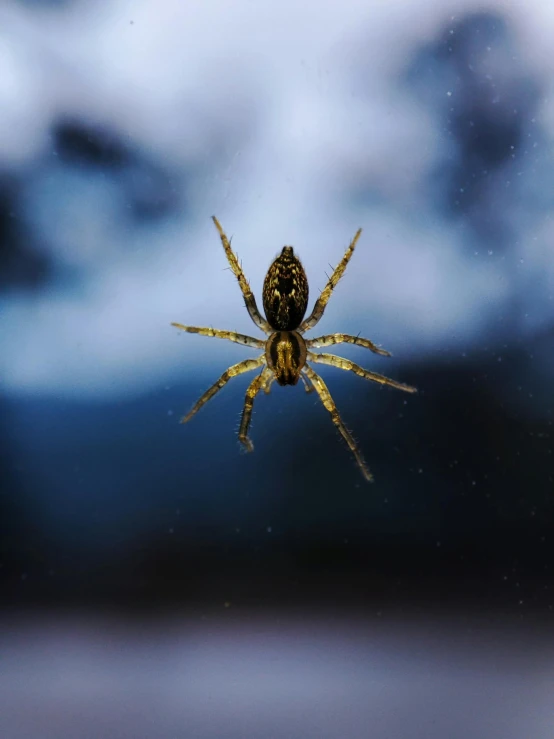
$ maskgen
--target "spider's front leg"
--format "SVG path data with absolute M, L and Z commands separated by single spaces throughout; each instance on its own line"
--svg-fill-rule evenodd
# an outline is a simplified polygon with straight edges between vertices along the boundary
M 252 442 L 248 437 L 248 431 L 251 421 L 254 399 L 263 386 L 266 393 L 269 392 L 269 388 L 271 384 L 271 377 L 274 377 L 272 370 L 266 367 L 250 384 L 247 389 L 241 419 L 239 431 L 239 440 L 247 452 L 253 451 L 254 447 Z

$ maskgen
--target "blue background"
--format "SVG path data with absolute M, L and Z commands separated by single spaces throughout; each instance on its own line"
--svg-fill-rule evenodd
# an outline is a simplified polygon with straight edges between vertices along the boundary
M 298 4 L 118 2 L 6 2 L 0 10 L 0 407 L 1 470 L 0 511 L 2 616 L 0 725 L 2 737 L 129 736 L 399 736 L 410 726 L 411 736 L 548 737 L 552 731 L 552 608 L 554 284 L 552 65 L 547 7 L 472 3 Z M 254 404 L 253 455 L 241 454 L 235 434 L 249 376 L 234 379 L 185 427 L 177 421 L 225 368 L 255 353 L 241 346 L 178 332 L 170 321 L 235 330 L 256 336 L 210 217 L 220 218 L 259 300 L 265 271 L 284 244 L 293 244 L 307 271 L 313 302 L 359 225 L 364 235 L 313 336 L 338 331 L 366 336 L 394 353 L 389 360 L 355 347 L 335 347 L 361 365 L 419 387 L 412 397 L 327 367 L 321 372 L 377 480 L 368 487 L 316 396 L 276 384 Z

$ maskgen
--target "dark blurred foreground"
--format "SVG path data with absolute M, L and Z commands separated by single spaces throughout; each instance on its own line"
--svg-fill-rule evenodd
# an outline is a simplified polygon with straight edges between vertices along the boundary
M 382 614 L 282 610 L 258 613 L 223 605 L 217 612 L 212 609 L 167 614 L 164 618 L 122 618 L 81 615 L 63 616 L 38 610 L 31 615 L 3 618 L 0 642 L 0 735 L 5 739 L 95 739 L 100 736 L 139 739 L 157 737 L 315 739 L 340 737 L 386 739 L 409 737 L 416 739 L 550 739 L 554 725 L 554 649 L 551 626 L 529 618 L 509 622 L 492 615 L 444 619 L 428 614 L 426 618 L 389 618 Z
M 541 394 L 547 389 L 529 358 L 537 346 L 497 356 L 494 351 L 453 363 L 439 358 L 427 367 L 403 367 L 402 378 L 421 387 L 421 394 L 405 406 L 402 398 L 360 384 L 347 394 L 348 382 L 336 388 L 337 401 L 372 465 L 378 482 L 367 487 L 323 411 L 303 393 L 275 393 L 259 402 L 253 430 L 256 453 L 239 455 L 232 432 L 244 388 L 222 395 L 219 408 L 207 409 L 194 426 L 180 427 L 172 410 L 187 406 L 199 390 L 191 385 L 171 388 L 143 400 L 114 407 L 26 403 L 7 406 L 3 438 L 11 443 L 4 470 L 11 495 L 2 498 L 2 590 L 5 605 L 0 626 L 0 736 L 4 739 L 68 739 L 75 737 L 265 737 L 309 739 L 313 737 L 548 739 L 554 735 L 554 670 L 551 422 Z M 523 382 L 511 380 L 517 366 Z
M 207 383 L 203 377 L 138 400 L 106 405 L 34 400 L 4 403 L 1 417 L 3 493 L 0 499 L 1 586 L 5 604 L 11 607 L 116 605 L 217 606 L 227 600 L 255 606 L 346 602 L 378 609 L 378 599 L 460 608 L 536 609 L 551 613 L 554 606 L 553 581 L 554 470 L 550 390 L 540 359 L 541 347 L 552 339 L 548 333 L 528 345 L 502 352 L 482 351 L 464 359 L 436 358 L 425 366 L 393 368 L 389 373 L 418 386 L 420 394 L 408 398 L 335 373 L 328 381 L 345 421 L 352 429 L 377 479 L 367 486 L 321 405 L 300 388 L 278 388 L 256 405 L 252 435 L 256 449 L 250 456 L 239 453 L 234 430 L 245 387 L 231 385 L 187 427 L 176 421 Z

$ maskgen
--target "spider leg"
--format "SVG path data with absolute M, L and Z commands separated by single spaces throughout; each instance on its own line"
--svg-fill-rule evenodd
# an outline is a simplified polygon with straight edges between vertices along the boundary
M 259 339 L 238 333 L 230 331 L 201 327 L 186 326 L 172 321 L 171 325 L 189 333 L 225 339 L 257 349 L 264 349 L 266 343 Z
M 384 356 L 391 356 L 391 353 L 379 347 L 369 340 L 361 337 L 338 333 L 318 337 L 313 339 L 306 340 L 306 345 L 310 348 L 320 348 L 343 343 L 353 344 L 364 347 L 377 354 Z
M 265 394 L 269 394 L 270 392 L 271 386 L 275 380 L 275 376 L 273 372 L 272 372 L 268 378 L 266 383 L 265 384 L 263 389 Z
M 367 481 L 369 482 L 373 481 L 373 477 L 362 456 L 352 436 L 345 426 L 341 418 L 330 393 L 326 385 L 323 380 L 310 366 L 306 364 L 304 370 L 311 381 L 321 400 L 325 408 L 329 411 L 333 422 L 343 437 L 352 452 L 361 471 Z
M 254 323 L 263 331 L 268 334 L 272 332 L 270 325 L 261 315 L 257 307 L 255 297 L 243 272 L 236 254 L 232 250 L 230 243 L 220 224 L 215 216 L 211 217 L 219 233 L 229 264 L 239 283 L 247 310 Z
M 265 363 L 265 354 L 261 354 L 258 358 L 245 360 L 228 368 L 222 375 L 201 397 L 195 404 L 186 416 L 182 417 L 180 423 L 186 423 L 199 411 L 201 407 L 211 399 L 231 378 L 241 374 L 255 369 Z
M 366 370 L 348 359 L 336 355 L 328 354 L 320 354 L 308 352 L 308 359 L 314 362 L 336 367 L 344 370 L 348 370 L 365 379 L 371 380 L 380 384 L 389 386 L 411 393 L 418 392 L 415 387 L 404 384 L 382 375 Z
M 251 452 L 254 448 L 253 444 L 247 435 L 251 420 L 254 400 L 256 396 L 263 387 L 268 385 L 269 376 L 273 374 L 271 370 L 266 367 L 250 384 L 246 392 L 245 400 L 238 434 L 240 443 L 243 445 L 247 452 Z
M 304 370 L 302 370 L 300 375 L 304 385 L 306 393 L 310 393 L 314 391 L 315 387 L 307 376 Z
M 325 287 L 322 291 L 314 306 L 313 310 L 310 316 L 302 322 L 300 326 L 297 330 L 302 333 L 311 329 L 316 325 L 323 315 L 324 311 L 333 291 L 343 274 L 354 251 L 357 242 L 363 229 L 359 228 L 346 251 L 342 259 L 334 270 Z

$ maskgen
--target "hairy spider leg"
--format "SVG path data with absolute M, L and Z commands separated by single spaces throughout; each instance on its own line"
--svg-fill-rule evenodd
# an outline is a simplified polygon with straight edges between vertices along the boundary
M 267 366 L 258 376 L 253 379 L 247 389 L 239 429 L 239 440 L 243 445 L 247 452 L 252 452 L 254 448 L 252 441 L 248 437 L 248 431 L 251 421 L 254 400 L 256 396 L 264 386 L 267 386 L 269 378 L 273 373 Z
M 265 354 L 263 354 L 254 359 L 247 359 L 228 368 L 222 375 L 201 397 L 195 404 L 186 416 L 182 417 L 180 423 L 186 423 L 199 411 L 201 407 L 211 399 L 231 378 L 241 374 L 255 369 L 265 364 Z
M 323 380 L 309 365 L 305 365 L 304 370 L 311 381 L 323 404 L 330 414 L 333 422 L 345 440 L 348 446 L 352 452 L 361 471 L 367 481 L 372 483 L 373 477 L 362 456 L 352 436 L 345 426 L 329 391 Z
M 366 348 L 375 353 L 384 356 L 390 357 L 391 353 L 379 347 L 369 340 L 361 337 L 340 333 L 335 333 L 311 339 L 306 339 L 306 345 L 311 348 L 320 348 L 343 343 L 354 344 Z
M 310 316 L 302 322 L 300 326 L 297 330 L 301 333 L 308 331 L 316 325 L 323 315 L 324 311 L 333 291 L 343 274 L 354 251 L 357 242 L 362 232 L 361 227 L 356 233 L 352 241 L 346 251 L 342 259 L 336 267 L 316 302 Z
M 192 334 L 196 334 L 230 340 L 230 341 L 258 349 L 264 349 L 265 345 L 264 341 L 253 337 L 235 332 L 203 327 L 186 326 L 172 321 L 171 325 Z
M 416 388 L 396 381 L 385 376 L 366 370 L 358 365 L 345 358 L 336 355 L 328 354 L 319 354 L 308 352 L 308 358 L 310 361 L 327 365 L 350 371 L 361 377 L 381 384 L 386 385 L 411 393 L 417 392 Z
M 275 377 L 275 376 L 272 371 L 265 384 L 263 389 L 265 394 L 269 394 L 270 392 L 271 387 L 276 378 Z
M 239 263 L 237 256 L 233 251 L 229 241 L 216 217 L 212 215 L 212 219 L 219 233 L 229 264 L 239 283 L 247 310 L 253 322 L 263 331 L 268 334 L 272 332 L 272 329 L 267 321 L 263 318 L 258 309 L 254 295 Z

